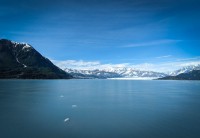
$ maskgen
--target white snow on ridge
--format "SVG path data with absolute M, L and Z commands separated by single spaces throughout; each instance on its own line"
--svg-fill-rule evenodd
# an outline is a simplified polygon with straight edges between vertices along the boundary
M 14 45 L 15 43 L 15 47 L 19 44 L 21 44 L 19 42 L 11 41 Z
M 25 47 L 24 45 L 23 49 L 30 48 L 31 48 L 31 46 L 27 44 L 25 44 Z
M 22 49 L 22 50 L 26 51 L 30 51 L 32 48 L 29 44 L 25 44 Z
M 136 70 L 132 68 L 108 68 L 110 69 L 105 69 L 99 70 L 101 69 L 89 70 L 84 70 L 70 69 L 66 69 L 64 70 L 68 73 L 77 73 L 85 75 L 91 75 L 109 78 L 117 78 L 121 76 L 121 78 L 147 78 L 145 77 L 150 78 L 158 78 L 167 76 L 166 74 L 157 72 L 147 71 Z
M 17 47 L 19 45 L 23 45 L 22 51 L 23 50 L 24 50 L 28 51 L 33 48 L 32 47 L 32 46 L 28 44 L 23 42 L 21 43 L 13 41 L 11 41 L 14 45 L 14 47 Z
M 94 79 L 97 75 L 97 79 L 99 77 L 110 79 L 125 80 L 151 80 L 161 78 L 169 75 L 170 76 L 174 76 L 178 75 L 182 73 L 186 73 L 190 72 L 194 70 L 200 70 L 200 64 L 196 65 L 194 65 L 186 66 L 178 70 L 168 73 L 162 73 L 150 71 L 147 71 L 137 70 L 133 68 L 124 68 L 126 67 L 118 68 L 120 67 L 112 68 L 99 69 L 91 70 L 85 70 L 69 69 L 65 69 L 66 72 L 71 73 L 76 73 L 84 75 L 93 75 Z
M 186 73 L 190 72 L 194 70 L 200 70 L 200 64 L 196 65 L 193 65 L 187 66 L 175 71 L 168 73 L 170 76 L 174 76 L 178 75 L 182 73 Z

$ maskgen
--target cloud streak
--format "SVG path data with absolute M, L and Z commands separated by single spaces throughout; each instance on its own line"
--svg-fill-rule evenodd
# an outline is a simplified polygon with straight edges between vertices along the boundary
M 200 60 L 200 56 L 196 56 L 198 57 L 189 58 L 179 59 L 176 60 L 179 61 L 185 61 L 196 60 Z
M 54 60 L 50 60 L 59 67 L 63 69 L 64 69 L 69 67 L 70 68 L 80 69 L 81 68 L 86 68 L 93 67 L 101 65 L 102 64 L 98 61 L 90 61 L 76 60 L 66 60 L 62 61 Z
M 176 40 L 168 39 L 164 39 L 162 40 L 158 40 L 142 43 L 136 43 L 124 46 L 121 47 L 125 48 L 138 47 L 153 46 L 163 45 L 168 44 L 172 44 L 180 42 L 182 40 Z
M 165 56 L 155 57 L 159 59 L 164 58 L 168 58 L 173 56 L 171 55 L 167 55 Z

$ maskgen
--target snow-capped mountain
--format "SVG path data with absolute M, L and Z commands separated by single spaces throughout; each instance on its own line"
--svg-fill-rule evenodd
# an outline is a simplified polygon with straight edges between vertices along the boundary
M 194 70 L 200 70 L 200 64 L 196 65 L 193 65 L 187 66 L 175 71 L 169 73 L 168 75 L 171 76 L 176 76 L 183 73 L 188 73 Z
M 200 80 L 200 70 L 193 70 L 187 73 L 182 73 L 176 76 L 168 76 L 161 78 L 158 79 L 161 80 Z
M 123 77 L 119 74 L 114 72 L 109 72 L 102 70 L 94 69 L 96 70 L 84 70 L 68 69 L 69 68 L 65 69 L 65 71 L 73 76 L 73 77 L 78 78 L 97 78 L 101 79 L 112 78 L 118 78 Z
M 157 72 L 150 71 L 146 71 L 130 68 L 112 68 L 110 69 L 104 69 L 104 71 L 110 72 L 114 72 L 119 74 L 123 77 L 129 78 L 136 77 L 152 77 L 157 78 L 166 76 L 166 74 Z
M 90 70 L 82 70 L 70 69 L 66 68 L 65 70 L 68 74 L 69 73 L 75 77 L 80 78 L 112 78 L 145 78 L 143 77 L 150 78 L 159 78 L 167 76 L 167 74 L 157 72 L 149 71 L 144 71 L 138 70 L 131 68 L 110 68 L 99 70 L 100 69 Z

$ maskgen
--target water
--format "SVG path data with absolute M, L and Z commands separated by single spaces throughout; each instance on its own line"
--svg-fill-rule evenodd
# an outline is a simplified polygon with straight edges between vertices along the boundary
M 153 81 L 109 80 L 0 80 L 0 137 L 3 138 L 200 138 L 200 81 Z

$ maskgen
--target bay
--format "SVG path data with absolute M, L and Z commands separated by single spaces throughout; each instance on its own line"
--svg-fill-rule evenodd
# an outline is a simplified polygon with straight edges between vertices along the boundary
M 184 81 L 130 80 L 0 80 L 0 137 L 3 138 L 200 138 L 200 133 L 200 81 Z

